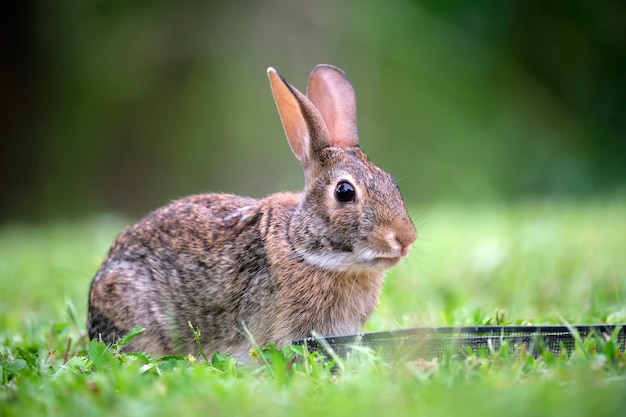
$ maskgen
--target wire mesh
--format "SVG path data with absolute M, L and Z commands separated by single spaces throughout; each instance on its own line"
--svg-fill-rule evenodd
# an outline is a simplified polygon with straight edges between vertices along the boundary
M 565 354 L 569 356 L 575 349 L 577 344 L 593 339 L 606 342 L 612 340 L 620 351 L 624 352 L 626 348 L 626 324 L 613 325 L 497 326 L 426 327 L 388 331 L 365 333 L 357 335 L 301 339 L 293 343 L 300 345 L 305 344 L 310 351 L 326 352 L 331 348 L 338 356 L 347 357 L 356 346 L 365 347 L 380 353 L 384 359 L 423 360 L 441 359 L 446 355 L 462 353 L 499 352 L 505 345 L 509 355 L 530 354 L 536 357 L 548 351 L 555 355 Z

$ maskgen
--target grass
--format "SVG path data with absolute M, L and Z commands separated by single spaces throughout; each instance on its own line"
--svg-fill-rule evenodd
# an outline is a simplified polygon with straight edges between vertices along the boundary
M 37 227 L 17 225 L 0 228 L 0 416 L 58 415 L 226 415 L 321 416 L 344 415 L 471 415 L 494 416 L 560 415 L 575 416 L 623 415 L 626 408 L 626 359 L 609 340 L 594 340 L 578 347 L 571 357 L 511 357 L 503 351 L 485 355 L 456 355 L 429 365 L 385 362 L 373 352 L 361 352 L 336 365 L 292 346 L 280 351 L 270 347 L 254 351 L 252 366 L 238 365 L 230 358 L 219 355 L 207 359 L 190 357 L 153 358 L 142 354 L 120 354 L 117 349 L 85 338 L 86 296 L 90 280 L 113 239 L 126 223 L 121 219 L 104 216 L 77 222 L 55 222 Z M 498 323 L 626 323 L 626 197 L 612 196 L 574 202 L 534 201 L 508 205 L 440 205 L 414 212 L 420 236 L 409 259 L 389 273 L 379 309 L 368 322 L 365 330 L 380 330 L 423 325 L 452 325 Z M 304 359 L 292 362 L 297 352 Z

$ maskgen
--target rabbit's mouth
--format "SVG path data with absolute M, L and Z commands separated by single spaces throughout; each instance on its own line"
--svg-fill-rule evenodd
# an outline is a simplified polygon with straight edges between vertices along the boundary
M 400 256 L 396 256 L 398 257 L 379 257 L 375 258 L 375 263 L 380 264 L 385 267 L 392 267 L 398 264 L 402 257 Z
M 302 256 L 305 262 L 319 268 L 328 269 L 339 272 L 341 271 L 346 272 L 354 271 L 359 272 L 365 270 L 377 270 L 379 271 L 390 268 L 398 264 L 406 255 L 401 251 L 375 251 L 371 249 L 365 249 L 349 252 L 335 252 L 331 254 L 316 254 L 309 252 L 305 252 Z
M 356 252 L 358 261 L 360 263 L 368 268 L 379 269 L 386 269 L 397 265 L 407 254 L 409 250 L 384 250 L 364 249 L 364 250 Z

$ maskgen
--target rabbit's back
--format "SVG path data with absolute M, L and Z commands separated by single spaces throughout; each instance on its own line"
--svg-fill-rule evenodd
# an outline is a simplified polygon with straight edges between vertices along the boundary
M 148 330 L 132 341 L 127 349 L 157 352 L 186 352 L 197 350 L 187 322 L 201 329 L 204 348 L 208 351 L 220 350 L 224 352 L 246 343 L 247 336 L 233 329 L 241 327 L 241 323 L 253 323 L 261 329 L 270 327 L 264 314 L 275 301 L 264 245 L 264 232 L 258 223 L 263 213 L 257 208 L 258 200 L 223 194 L 205 194 L 181 199 L 151 213 L 138 223 L 125 230 L 114 243 L 91 286 L 88 324 L 90 337 L 112 343 L 137 324 Z

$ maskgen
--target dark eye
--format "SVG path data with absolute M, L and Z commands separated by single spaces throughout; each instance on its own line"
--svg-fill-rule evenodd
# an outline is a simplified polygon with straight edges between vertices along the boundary
M 354 202 L 355 198 L 355 190 L 352 184 L 346 181 L 342 181 L 337 184 L 335 191 L 335 197 L 338 201 L 343 203 Z

